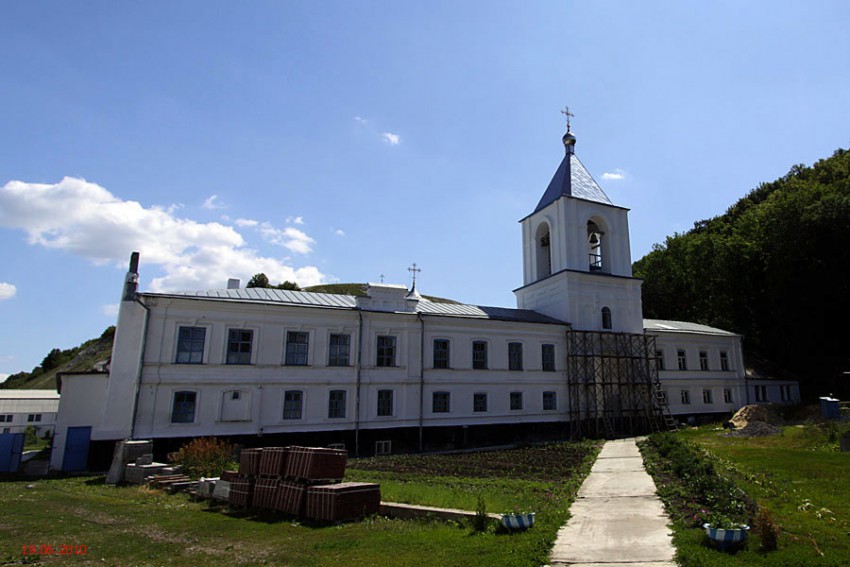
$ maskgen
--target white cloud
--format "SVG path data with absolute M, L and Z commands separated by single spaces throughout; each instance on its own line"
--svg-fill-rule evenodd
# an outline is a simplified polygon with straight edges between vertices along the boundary
M 0 373 L 0 383 L 5 382 L 7 378 L 11 375 L 7 373 Z
M 55 184 L 36 184 L 12 181 L 0 188 L 0 226 L 26 231 L 29 244 L 66 251 L 97 263 L 114 263 L 123 267 L 134 249 L 141 253 L 142 263 L 159 265 L 165 275 L 152 279 L 151 290 L 156 291 L 187 289 L 224 288 L 229 277 L 250 278 L 254 273 L 265 272 L 272 281 L 291 280 L 305 286 L 321 283 L 325 276 L 314 267 L 292 268 L 276 258 L 264 257 L 248 247 L 242 235 L 233 227 L 216 222 L 202 223 L 190 219 L 175 217 L 170 211 L 154 207 L 143 207 L 139 202 L 122 200 L 96 184 L 80 179 L 67 177 Z M 293 235 L 282 231 L 279 237 L 283 246 L 298 251 L 309 251 L 313 239 L 293 227 Z
M 384 132 L 381 136 L 383 140 L 392 145 L 396 145 L 400 144 L 400 136 L 397 134 L 389 132 Z
M 368 120 L 364 118 L 359 116 L 355 116 L 354 119 L 357 122 L 361 124 L 368 124 Z
M 337 235 L 340 236 L 345 236 L 346 233 L 341 229 L 337 229 L 333 232 Z
M 234 221 L 234 225 L 241 227 L 255 227 L 260 224 L 258 220 L 239 218 Z
M 601 178 L 604 180 L 621 180 L 625 178 L 625 172 L 621 169 L 617 168 L 612 172 L 606 172 L 602 174 Z
M 202 205 L 204 209 L 212 210 L 223 209 L 227 208 L 225 204 L 221 204 L 217 201 L 219 197 L 215 194 L 213 194 L 204 201 Z
M 305 224 L 303 218 L 304 217 L 298 216 L 294 217 L 287 217 L 286 222 L 288 223 L 301 225 Z
M 117 317 L 119 309 L 119 303 L 113 304 L 106 304 L 101 306 L 101 313 L 109 317 Z
M 316 241 L 302 231 L 293 227 L 286 227 L 283 229 L 274 228 L 270 223 L 261 223 L 259 231 L 266 240 L 276 245 L 282 246 L 296 253 L 306 254 L 312 251 L 311 245 Z
M 10 299 L 16 295 L 17 289 L 15 285 L 7 283 L 0 282 L 0 301 L 6 300 Z

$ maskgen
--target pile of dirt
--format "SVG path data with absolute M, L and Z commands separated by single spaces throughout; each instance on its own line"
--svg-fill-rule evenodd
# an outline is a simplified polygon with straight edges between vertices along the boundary
M 745 426 L 728 433 L 727 436 L 744 437 L 764 437 L 777 434 L 781 432 L 780 428 L 762 421 L 752 421 Z
M 777 408 L 772 405 L 747 405 L 738 410 L 730 421 L 737 429 L 745 428 L 749 423 L 759 422 L 774 425 L 780 425 L 784 423 L 783 419 Z

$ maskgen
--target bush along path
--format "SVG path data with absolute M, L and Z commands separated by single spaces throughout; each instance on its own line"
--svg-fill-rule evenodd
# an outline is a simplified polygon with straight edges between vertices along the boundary
M 677 555 L 678 564 L 688 566 L 729 565 L 734 554 L 739 554 L 733 564 L 749 565 L 767 560 L 766 565 L 772 564 L 765 554 L 776 549 L 776 542 L 779 529 L 768 511 L 762 508 L 730 479 L 718 473 L 711 459 L 701 450 L 673 434 L 661 433 L 652 435 L 640 444 L 648 470 L 654 479 L 660 496 L 674 523 L 675 531 L 674 541 L 678 550 Z M 717 551 L 705 535 L 703 527 L 706 523 L 716 527 L 729 528 L 738 525 L 752 526 L 755 535 L 741 545 L 732 546 L 724 553 Z

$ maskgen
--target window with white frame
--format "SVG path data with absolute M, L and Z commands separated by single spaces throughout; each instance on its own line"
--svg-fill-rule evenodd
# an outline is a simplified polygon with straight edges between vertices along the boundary
M 679 370 L 687 370 L 687 364 L 686 351 L 679 348 L 677 351 L 677 361 Z
M 488 394 L 483 392 L 473 393 L 473 411 L 477 413 L 484 412 L 488 412 Z
M 195 420 L 197 393 L 193 391 L 174 391 L 171 418 L 171 423 L 193 423 Z
M 290 366 L 306 366 L 308 363 L 309 337 L 309 332 L 299 332 L 287 331 L 286 338 L 285 365 Z
M 728 354 L 726 351 L 720 351 L 720 362 L 722 371 L 730 371 L 730 366 Z
M 29 414 L 28 417 L 27 421 L 31 423 L 36 423 L 41 422 L 42 418 L 42 414 Z
M 487 341 L 473 341 L 472 346 L 472 357 L 473 369 L 488 369 Z
M 709 371 L 709 366 L 708 353 L 705 351 L 699 351 L 699 362 L 701 371 Z
M 690 394 L 689 390 L 684 389 L 682 390 L 681 391 L 681 403 L 684 405 L 690 405 L 691 401 L 690 400 Z
M 205 343 L 206 328 L 200 327 L 180 326 L 178 332 L 178 338 L 175 362 L 179 364 L 199 364 L 203 363 L 203 358 Z
M 703 403 L 706 404 L 712 404 L 713 402 L 712 390 L 710 389 L 703 389 Z
M 346 402 L 347 392 L 344 390 L 330 390 L 328 398 L 328 418 L 335 419 L 346 418 Z
M 724 391 L 724 403 L 733 403 L 732 390 L 728 388 L 724 388 L 723 393 Z
M 11 423 L 13 420 L 13 414 L 0 414 L 0 423 Z
M 450 393 L 446 391 L 438 391 L 432 393 L 432 413 L 450 413 Z
M 509 406 L 511 411 L 517 411 L 523 409 L 523 396 L 522 392 L 510 392 L 509 397 Z
M 226 364 L 241 365 L 246 365 L 251 364 L 251 360 L 253 337 L 253 330 L 247 329 L 229 329 L 228 334 L 228 340 L 226 360 Z
M 393 398 L 394 392 L 390 389 L 382 389 L 377 391 L 377 416 L 387 417 L 393 415 Z
M 303 413 L 303 390 L 284 390 L 283 409 L 283 413 L 282 418 L 285 420 L 298 420 L 302 419 Z
M 543 409 L 545 411 L 552 411 L 557 410 L 557 395 L 555 391 L 544 391 L 542 395 Z
M 377 358 L 376 365 L 379 367 L 392 367 L 396 366 L 396 336 L 386 336 L 382 335 L 377 337 Z
M 767 389 L 767 385 L 754 385 L 755 394 L 755 398 L 757 402 L 764 402 L 768 401 Z
M 508 366 L 509 370 L 516 371 L 523 369 L 523 360 L 522 343 L 516 342 L 510 342 L 508 345 Z
M 448 369 L 449 367 L 450 344 L 448 339 L 435 339 L 433 342 L 433 368 L 438 369 Z
M 329 341 L 329 349 L 328 366 L 349 366 L 350 354 L 350 335 L 346 334 L 330 334 Z
M 655 351 L 655 359 L 657 370 L 661 371 L 665 370 L 664 359 L 664 351 L 660 349 Z
M 542 344 L 541 348 L 542 368 L 543 371 L 556 371 L 555 358 L 555 344 Z
M 792 401 L 791 389 L 791 385 L 780 385 L 781 401 L 785 402 Z

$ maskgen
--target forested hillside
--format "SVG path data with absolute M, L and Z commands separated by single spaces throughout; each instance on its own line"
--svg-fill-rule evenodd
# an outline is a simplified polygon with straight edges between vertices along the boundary
M 745 353 L 758 353 L 799 376 L 805 395 L 850 394 L 843 372 L 850 371 L 850 209 L 850 152 L 841 149 L 810 167 L 795 165 L 786 176 L 770 183 L 764 183 L 728 209 L 724 215 L 695 223 L 693 230 L 672 236 L 634 264 L 634 275 L 644 279 L 643 290 L 644 316 L 648 318 L 691 320 L 744 334 Z

